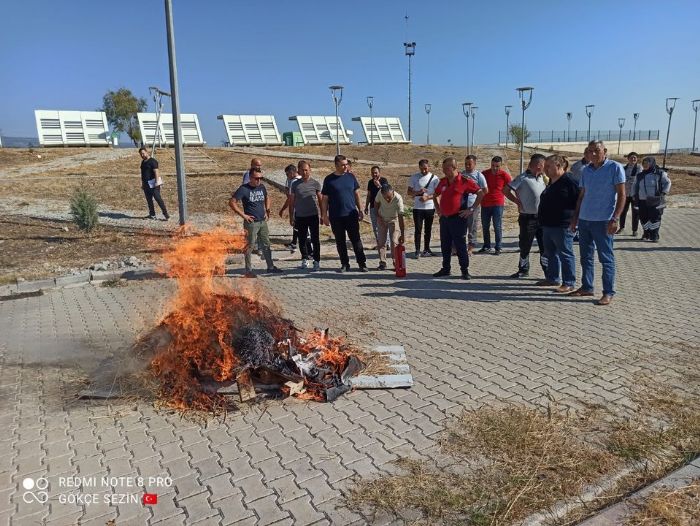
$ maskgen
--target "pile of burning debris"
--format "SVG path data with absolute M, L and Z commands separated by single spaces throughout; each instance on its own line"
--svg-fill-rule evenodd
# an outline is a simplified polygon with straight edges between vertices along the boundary
M 317 330 L 304 335 L 269 302 L 256 299 L 259 290 L 242 287 L 234 291 L 225 283 L 215 284 L 215 277 L 222 274 L 227 251 L 240 245 L 240 237 L 221 230 L 181 238 L 176 244 L 172 254 L 166 255 L 169 274 L 177 279 L 178 289 L 171 312 L 164 317 L 157 327 L 140 339 L 136 350 L 150 358 L 150 369 L 159 384 L 159 397 L 168 407 L 213 411 L 231 406 L 232 386 L 236 386 L 241 401 L 255 400 L 258 391 L 277 396 L 290 396 L 321 401 L 332 401 L 351 389 L 349 380 L 363 369 L 362 353 L 340 338 L 329 337 L 327 330 Z

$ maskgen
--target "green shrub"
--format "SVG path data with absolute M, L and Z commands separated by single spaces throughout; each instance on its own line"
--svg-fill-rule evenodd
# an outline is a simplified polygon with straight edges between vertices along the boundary
M 70 206 L 70 210 L 73 220 L 80 229 L 90 233 L 97 225 L 99 218 L 97 209 L 98 207 L 95 197 L 90 194 L 85 188 L 81 186 L 74 193 L 71 199 Z

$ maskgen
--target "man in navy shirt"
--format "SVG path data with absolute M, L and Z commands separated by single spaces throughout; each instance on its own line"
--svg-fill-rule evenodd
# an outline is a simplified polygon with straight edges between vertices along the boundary
M 321 192 L 322 196 L 322 220 L 324 225 L 330 225 L 334 235 L 341 264 L 340 272 L 345 272 L 350 270 L 349 260 L 346 242 L 346 235 L 350 238 L 358 265 L 361 272 L 367 272 L 366 259 L 360 235 L 359 224 L 363 217 L 359 191 L 359 184 L 353 174 L 347 171 L 348 162 L 345 156 L 337 154 L 334 160 L 335 166 L 335 171 L 327 176 L 324 180 Z
M 161 196 L 160 189 L 162 182 L 159 173 L 159 166 L 157 160 L 150 156 L 149 151 L 144 147 L 140 147 L 139 152 L 142 159 L 140 168 L 141 170 L 142 188 L 146 198 L 149 211 L 149 219 L 156 220 L 156 214 L 153 201 L 155 200 L 158 204 L 166 221 L 170 218 L 167 211 L 166 206 Z
M 247 244 L 245 252 L 245 277 L 252 278 L 256 277 L 252 270 L 252 259 L 251 255 L 256 242 L 261 249 L 267 264 L 267 272 L 272 273 L 279 273 L 283 271 L 274 266 L 270 247 L 269 232 L 267 221 L 270 213 L 269 200 L 266 188 L 261 182 L 263 177 L 261 168 L 251 168 L 249 182 L 240 186 L 231 197 L 229 204 L 233 211 L 244 220 L 243 225 L 247 235 Z

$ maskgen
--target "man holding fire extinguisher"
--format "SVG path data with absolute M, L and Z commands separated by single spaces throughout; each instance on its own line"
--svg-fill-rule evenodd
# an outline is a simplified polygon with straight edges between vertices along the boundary
M 440 226 L 441 248 L 443 261 L 441 269 L 432 276 L 437 277 L 449 276 L 451 272 L 451 265 L 452 247 L 455 246 L 461 270 L 461 279 L 468 280 L 472 278 L 468 271 L 469 261 L 466 238 L 467 232 L 467 220 L 479 206 L 484 196 L 484 190 L 472 179 L 465 177 L 458 173 L 455 157 L 448 157 L 443 161 L 442 168 L 445 177 L 441 179 L 435 190 L 433 199 L 437 210 L 440 216 Z M 462 198 L 467 194 L 476 194 L 476 200 L 464 209 L 462 204 L 469 202 Z
M 376 212 L 377 222 L 377 229 L 378 249 L 380 262 L 377 270 L 386 270 L 386 249 L 387 237 L 390 237 L 392 255 L 395 255 L 396 244 L 404 244 L 404 236 L 405 230 L 403 212 L 404 214 L 404 206 L 402 197 L 396 193 L 391 185 L 385 183 L 381 188 L 375 199 L 374 208 Z M 401 235 L 397 235 L 396 227 L 397 221 Z

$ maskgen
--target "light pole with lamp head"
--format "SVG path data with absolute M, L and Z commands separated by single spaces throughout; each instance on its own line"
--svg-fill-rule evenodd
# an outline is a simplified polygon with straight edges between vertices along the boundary
M 370 144 L 373 145 L 374 126 L 373 113 L 373 96 L 367 96 L 366 100 L 370 111 Z
M 150 155 L 155 156 L 156 148 L 156 144 L 160 145 L 160 120 L 163 109 L 163 104 L 162 97 L 171 97 L 170 93 L 166 92 L 155 86 L 148 87 L 150 93 L 152 93 L 156 111 L 156 126 Z
M 424 108 L 427 115 L 427 145 L 430 145 L 430 120 L 431 104 L 425 104 Z
M 572 117 L 572 112 L 567 112 L 566 115 L 568 123 L 567 124 L 567 142 L 570 142 L 570 125 Z
M 666 110 L 669 115 L 668 125 L 664 153 L 662 169 L 665 169 L 665 165 L 666 161 L 668 146 L 670 132 L 670 128 L 672 116 L 678 97 L 666 98 Z
M 411 107 L 412 103 L 411 84 L 411 64 L 412 64 L 411 60 L 415 53 L 416 42 L 404 42 L 405 54 L 408 58 L 408 139 L 410 143 L 412 136 L 412 114 Z
M 520 173 L 523 173 L 524 161 L 524 143 L 526 138 L 525 135 L 525 110 L 530 106 L 532 99 L 532 93 L 534 88 L 530 87 L 521 87 L 516 89 L 521 102 L 522 112 L 520 146 Z
M 618 143 L 618 149 L 617 154 L 620 155 L 621 143 L 621 133 L 625 123 L 626 119 L 623 117 L 619 118 L 618 119 L 619 134 Z
M 512 107 L 511 105 L 506 105 L 504 109 L 505 109 L 506 121 L 506 134 L 505 147 L 507 150 L 508 146 L 508 137 L 510 132 L 509 129 L 509 117 Z
M 469 151 L 474 151 L 475 131 L 475 119 L 476 111 L 478 108 L 478 106 L 472 106 L 471 109 L 472 128 L 471 137 L 471 150 Z
M 339 126 L 338 107 L 342 101 L 343 91 L 343 86 L 337 85 L 333 85 L 329 87 L 332 93 L 332 98 L 334 102 L 335 106 L 336 130 L 335 129 L 336 141 L 336 155 L 340 155 L 339 140 Z
M 591 118 L 595 105 L 586 105 L 585 107 L 585 111 L 588 118 L 588 124 L 587 141 L 590 141 Z
M 470 152 L 469 131 L 469 123 L 470 109 L 473 104 L 472 102 L 463 102 L 462 105 L 463 113 L 466 119 L 466 153 L 468 156 Z
M 692 150 L 690 151 L 694 152 L 695 150 L 696 140 L 697 118 L 698 110 L 700 107 L 700 99 L 696 99 L 692 101 L 692 108 L 695 114 L 694 122 L 693 141 Z
M 633 132 L 633 141 L 637 140 L 636 139 L 636 131 L 637 121 L 639 117 L 640 114 L 638 113 L 634 113 L 633 116 L 634 123 Z

